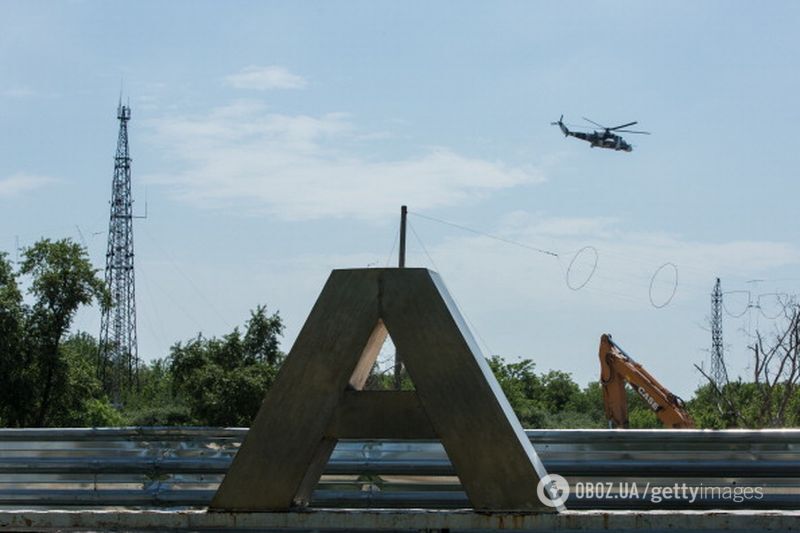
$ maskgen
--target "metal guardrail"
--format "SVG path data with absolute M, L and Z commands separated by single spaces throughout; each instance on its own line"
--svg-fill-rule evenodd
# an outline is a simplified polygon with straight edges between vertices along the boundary
M 564 475 L 575 489 L 592 487 L 593 494 L 568 500 L 568 508 L 620 509 L 669 508 L 800 509 L 800 430 L 724 431 L 690 430 L 531 430 L 528 435 L 549 472 Z M 0 429 L 0 508 L 125 506 L 130 507 L 201 507 L 208 504 L 248 429 L 234 428 L 159 428 L 37 429 Z M 469 505 L 441 445 L 434 441 L 340 441 L 311 502 L 314 507 L 464 507 Z M 690 504 L 682 500 L 622 499 L 621 483 L 660 490 L 671 486 L 760 488 L 763 497 L 742 502 L 712 496 Z

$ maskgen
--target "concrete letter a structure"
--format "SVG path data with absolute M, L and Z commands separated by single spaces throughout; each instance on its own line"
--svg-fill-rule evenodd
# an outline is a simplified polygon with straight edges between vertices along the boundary
M 537 485 L 546 472 L 439 276 L 425 269 L 359 269 L 333 271 L 262 405 L 249 432 L 211 504 L 211 510 L 250 511 L 281 510 L 307 505 L 338 438 L 440 439 L 474 508 L 484 510 L 556 511 L 543 505 L 537 496 Z M 388 332 L 402 357 L 416 391 L 361 391 Z

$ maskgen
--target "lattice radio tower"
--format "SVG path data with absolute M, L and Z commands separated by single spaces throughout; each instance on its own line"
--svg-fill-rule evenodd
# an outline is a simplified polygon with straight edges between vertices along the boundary
M 137 376 L 139 364 L 137 342 L 135 294 L 133 223 L 133 202 L 131 192 L 131 159 L 129 155 L 128 130 L 127 126 L 131 116 L 131 109 L 120 102 L 117 115 L 120 125 L 115 158 L 105 271 L 105 281 L 111 295 L 111 306 L 103 312 L 101 322 L 100 347 L 100 372 L 104 385 L 117 402 L 120 398 L 120 392 L 133 384 Z
M 723 298 L 720 279 L 717 277 L 711 296 L 711 328 L 712 338 L 711 361 L 711 376 L 718 390 L 721 390 L 727 381 L 727 374 L 724 359 L 723 330 L 722 331 L 723 311 Z

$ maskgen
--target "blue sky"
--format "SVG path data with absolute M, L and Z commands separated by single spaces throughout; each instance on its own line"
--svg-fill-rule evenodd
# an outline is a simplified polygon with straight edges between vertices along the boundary
M 395 239 L 399 205 L 407 203 L 411 211 L 558 253 L 558 259 L 412 215 L 408 263 L 439 270 L 488 352 L 535 359 L 539 368 L 566 370 L 582 383 L 596 378 L 598 336 L 608 331 L 671 389 L 688 396 L 701 379 L 691 365 L 707 360 L 709 293 L 718 275 L 726 291 L 750 291 L 752 307 L 747 311 L 746 292 L 729 293 L 725 331 L 732 373 L 747 376 L 746 333 L 774 328 L 775 294 L 798 293 L 800 256 L 796 217 L 800 75 L 797 3 L 695 2 L 652 3 L 554 2 L 5 2 L 0 10 L 0 248 L 11 253 L 43 236 L 84 240 L 97 267 L 103 266 L 120 85 L 133 110 L 130 132 L 136 209 L 150 216 L 135 228 L 140 352 L 146 359 L 165 356 L 171 343 L 197 334 L 222 334 L 244 321 L 258 303 L 280 311 L 287 325 L 284 347 L 288 349 L 331 268 L 385 266 Z M 628 154 L 590 148 L 549 125 L 563 113 L 569 124 L 580 124 L 582 115 L 610 126 L 634 120 L 652 136 L 628 136 L 636 150 Z M 79 314 L 75 327 L 95 333 L 100 327 L 96 309 Z M 566 284 L 581 285 L 597 257 L 597 270 L 582 290 L 573 291 Z

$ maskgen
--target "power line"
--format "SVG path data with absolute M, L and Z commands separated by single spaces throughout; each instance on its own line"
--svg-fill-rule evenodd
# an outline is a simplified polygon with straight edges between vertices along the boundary
M 398 226 L 397 232 L 396 231 L 392 246 L 388 255 L 385 263 L 385 267 L 389 268 L 391 261 L 392 257 L 395 249 L 398 243 L 400 231 Z
M 409 212 L 409 214 L 435 222 L 453 227 L 479 235 L 536 252 L 546 255 L 558 258 L 559 254 L 556 252 L 533 246 L 514 240 L 483 232 L 479 230 L 433 217 L 414 212 Z
M 674 263 L 668 262 L 660 266 L 654 273 L 650 281 L 648 293 L 649 299 L 652 306 L 658 309 L 665 307 L 671 302 L 677 292 L 678 284 L 678 267 Z M 663 302 L 659 304 L 656 304 L 653 297 L 653 287 L 658 274 L 667 267 L 671 267 L 674 272 L 674 284 L 670 296 Z
M 578 291 L 586 286 L 592 278 L 596 272 L 599 259 L 599 255 L 597 249 L 593 246 L 585 246 L 576 253 L 570 262 L 565 273 L 565 281 L 568 288 L 574 291 Z M 594 259 L 592 264 L 590 273 L 582 283 L 573 285 L 570 280 L 570 275 L 578 258 L 586 251 L 593 251 Z
M 193 323 L 197 328 L 201 335 L 204 330 L 208 331 L 201 322 L 186 308 L 182 302 L 183 300 L 173 295 L 167 287 L 172 285 L 163 286 L 158 282 L 156 277 L 151 277 L 147 279 L 147 283 L 153 284 L 159 293 L 165 295 L 170 302 L 183 313 L 183 315 Z
M 150 284 L 142 269 L 138 269 L 137 279 L 139 279 L 144 287 L 145 293 L 150 305 L 149 306 L 150 313 L 146 311 L 143 313 L 144 319 L 149 328 L 150 333 L 163 345 L 167 344 L 167 337 L 163 328 L 165 323 L 162 321 L 150 287 Z M 154 316 L 155 322 L 150 319 L 151 312 Z M 157 324 L 158 328 L 154 327 L 154 324 Z M 141 307 L 149 307 L 145 305 Z
M 233 325 L 226 319 L 224 315 L 216 305 L 213 300 L 207 297 L 206 295 L 191 278 L 179 266 L 177 262 L 172 256 L 167 249 L 158 242 L 149 231 L 145 230 L 145 234 L 155 246 L 159 249 L 163 256 L 173 268 L 188 284 L 199 298 L 204 301 L 208 308 L 212 310 L 219 320 L 228 328 L 233 328 Z
M 722 307 L 726 314 L 733 318 L 741 318 L 747 312 L 750 307 L 751 301 L 751 295 L 750 291 L 746 290 L 735 290 L 733 291 L 727 291 L 722 294 L 724 295 L 743 294 L 747 294 L 747 303 L 741 313 L 736 314 L 731 312 L 726 304 L 724 299 L 721 300 Z
M 425 246 L 412 224 L 409 221 L 409 227 L 417 241 L 420 245 L 424 253 L 427 257 L 433 267 L 436 271 L 440 271 L 432 257 Z
M 451 297 L 460 311 L 468 326 L 470 331 L 474 332 L 479 342 L 482 343 L 487 352 L 487 355 L 496 355 L 477 329 L 467 316 L 463 307 L 453 294 Z M 418 234 L 414 228 L 410 221 L 408 221 L 408 225 L 417 241 L 433 267 L 438 273 L 440 270 Z

